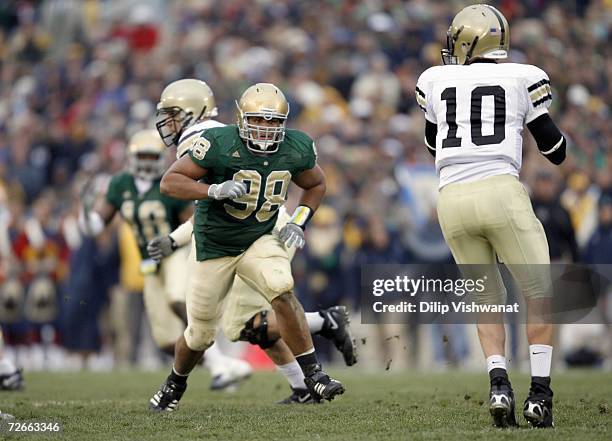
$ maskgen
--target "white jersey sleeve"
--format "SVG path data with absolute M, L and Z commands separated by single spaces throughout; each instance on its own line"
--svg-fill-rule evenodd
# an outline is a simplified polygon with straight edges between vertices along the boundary
M 432 123 L 437 124 L 436 114 L 433 110 L 431 98 L 431 87 L 430 77 L 431 69 L 428 69 L 420 75 L 419 79 L 418 79 L 415 91 L 416 99 L 418 105 L 425 114 L 425 118 Z
M 178 143 L 176 154 L 177 159 L 179 159 L 187 153 L 192 148 L 194 141 L 198 139 L 202 132 L 208 129 L 215 127 L 221 127 L 226 125 L 215 120 L 207 120 L 202 122 L 197 123 L 185 130 L 181 136 Z
M 546 73 L 538 67 L 529 65 L 523 67 L 527 68 L 523 77 L 524 84 L 525 98 L 527 110 L 525 121 L 526 125 L 538 117 L 548 112 L 549 107 L 552 102 L 552 93 L 549 79 Z

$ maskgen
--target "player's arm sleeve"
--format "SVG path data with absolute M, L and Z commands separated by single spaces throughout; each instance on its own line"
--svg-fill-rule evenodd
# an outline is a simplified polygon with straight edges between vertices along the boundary
M 189 149 L 189 155 L 193 162 L 194 162 L 201 167 L 207 169 L 213 168 L 216 164 L 216 151 L 214 138 L 210 137 L 205 131 L 202 135 L 194 139 Z
M 541 153 L 549 160 L 553 163 L 558 165 L 565 159 L 566 153 L 566 142 L 565 138 L 549 116 L 548 109 L 552 102 L 552 95 L 551 84 L 547 74 L 542 70 L 534 66 L 530 66 L 528 71 L 523 80 L 527 109 L 525 119 L 528 128 L 534 137 Z
M 432 95 L 430 83 L 428 79 L 430 70 L 428 70 L 422 73 L 417 82 L 415 90 L 415 95 L 417 104 L 424 113 L 427 121 L 437 124 L 436 116 L 433 107 Z
M 552 120 L 549 114 L 545 113 L 528 123 L 527 126 L 534 138 L 540 151 L 548 160 L 557 165 L 561 164 L 564 160 L 566 156 L 566 139 Z
M 315 143 L 312 139 L 308 139 L 308 147 L 306 147 L 306 152 L 304 156 L 304 161 L 302 161 L 298 167 L 292 171 L 292 175 L 296 176 L 303 171 L 308 170 L 314 168 L 317 163 L 318 156 L 316 147 Z
M 425 136 L 424 140 L 428 151 L 435 159 L 436 153 L 436 149 L 435 144 L 436 146 L 437 128 L 437 124 L 433 123 L 426 119 Z
M 422 111 L 424 112 L 426 121 L 424 142 L 430 154 L 435 157 L 436 151 L 437 121 L 435 113 L 432 104 L 431 90 L 427 79 L 429 71 L 425 71 L 419 78 L 415 90 L 415 95 L 417 104 Z

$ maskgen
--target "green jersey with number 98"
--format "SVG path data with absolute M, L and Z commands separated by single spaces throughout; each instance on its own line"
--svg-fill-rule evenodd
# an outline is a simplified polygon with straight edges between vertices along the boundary
M 230 180 L 243 182 L 247 188 L 247 193 L 241 198 L 220 200 L 207 199 L 198 202 L 195 217 L 194 231 L 196 242 L 197 257 L 199 261 L 221 257 L 239 255 L 261 236 L 272 231 L 276 222 L 279 208 L 285 203 L 291 179 L 303 171 L 313 168 L 316 163 L 316 152 L 313 141 L 309 136 L 297 130 L 287 129 L 283 140 L 276 153 L 265 155 L 257 155 L 250 152 L 241 138 L 236 125 L 208 129 L 198 138 L 194 140 L 189 153 L 192 160 L 207 171 L 204 181 L 209 184 L 218 184 Z
M 160 189 L 160 179 L 153 181 L 151 187 L 143 193 L 139 194 L 133 176 L 128 173 L 121 173 L 114 176 L 111 180 L 106 195 L 106 199 L 115 209 L 119 210 L 121 215 L 132 227 L 143 259 L 149 258 L 146 248 L 147 243 L 156 236 L 169 234 L 180 225 L 179 215 L 189 206 L 190 202 L 178 200 L 161 194 Z

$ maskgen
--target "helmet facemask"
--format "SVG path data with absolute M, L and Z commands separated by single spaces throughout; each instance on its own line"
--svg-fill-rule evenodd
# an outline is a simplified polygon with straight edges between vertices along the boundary
M 192 113 L 188 113 L 179 107 L 158 108 L 156 116 L 156 127 L 159 134 L 166 147 L 171 147 L 177 145 L 184 130 L 189 127 L 194 120 Z
M 455 35 L 451 35 L 451 27 L 447 32 L 447 39 L 446 48 L 441 50 L 441 54 L 444 65 L 455 65 L 459 64 L 457 56 L 454 53 L 455 44 L 457 40 L 459 34 L 463 29 L 462 27 Z
M 149 181 L 153 181 L 161 177 L 165 170 L 165 163 L 163 155 L 156 151 L 145 151 L 147 150 L 135 152 L 130 154 L 128 166 L 131 174 L 132 174 L 138 178 Z
M 239 116 L 239 136 L 246 141 L 247 148 L 255 153 L 264 154 L 268 154 L 275 153 L 278 149 L 280 144 L 284 139 L 285 135 L 287 114 L 278 113 L 272 110 L 261 109 L 257 112 L 243 112 L 238 106 Z M 277 121 L 279 125 L 265 125 L 254 123 L 251 119 L 255 117 L 262 118 L 267 121 Z

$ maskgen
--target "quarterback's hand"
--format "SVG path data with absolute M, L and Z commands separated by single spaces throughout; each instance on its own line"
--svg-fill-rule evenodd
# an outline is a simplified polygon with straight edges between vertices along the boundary
M 157 236 L 150 241 L 147 245 L 147 251 L 150 257 L 154 260 L 159 263 L 163 258 L 168 256 L 173 253 L 177 249 L 177 245 L 174 241 L 170 236 Z
M 284 243 L 286 248 L 293 246 L 299 249 L 303 248 L 305 244 L 304 231 L 302 228 L 294 223 L 288 223 L 280 230 L 279 235 L 280 240 Z
M 208 197 L 218 200 L 225 199 L 235 199 L 240 197 L 247 193 L 246 185 L 244 183 L 231 180 L 224 182 L 220 184 L 210 184 L 208 191 Z

